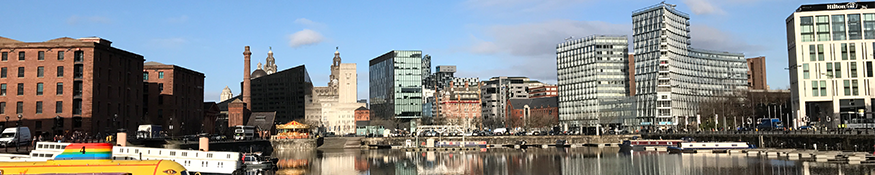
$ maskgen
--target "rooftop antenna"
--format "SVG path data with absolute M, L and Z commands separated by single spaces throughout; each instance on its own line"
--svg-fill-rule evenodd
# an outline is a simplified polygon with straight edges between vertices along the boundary
M 565 39 L 567 41 L 573 39 L 573 35 L 571 36 L 569 36 L 569 37 Z

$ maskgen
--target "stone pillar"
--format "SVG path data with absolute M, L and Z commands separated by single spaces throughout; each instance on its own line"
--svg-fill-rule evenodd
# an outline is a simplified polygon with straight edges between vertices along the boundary
M 201 134 L 199 138 L 199 149 L 202 151 L 209 151 L 209 138 L 207 134 Z
M 126 146 L 126 140 L 127 136 L 125 130 L 119 130 L 116 137 L 116 145 L 119 146 L 123 147 Z

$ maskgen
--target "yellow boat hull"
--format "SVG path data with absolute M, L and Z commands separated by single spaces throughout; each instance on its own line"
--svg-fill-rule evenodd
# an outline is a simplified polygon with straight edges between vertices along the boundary
M 184 167 L 175 162 L 167 160 L 75 160 L 50 160 L 45 162 L 18 162 L 0 163 L 0 174 L 64 174 L 119 173 L 129 173 L 133 175 L 189 175 Z

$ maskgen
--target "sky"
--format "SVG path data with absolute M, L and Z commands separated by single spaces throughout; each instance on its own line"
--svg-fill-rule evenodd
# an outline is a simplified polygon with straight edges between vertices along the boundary
M 227 85 L 235 95 L 241 93 L 239 85 L 243 78 L 243 46 L 251 46 L 253 71 L 258 62 L 265 63 L 268 50 L 272 48 L 279 71 L 304 64 L 315 86 L 327 86 L 333 52 L 338 48 L 344 63 L 357 63 L 359 100 L 368 98 L 368 61 L 391 50 L 420 50 L 432 56 L 432 65 L 458 65 L 456 77 L 476 77 L 483 79 L 498 76 L 523 76 L 553 84 L 557 83 L 556 72 L 555 47 L 569 37 L 581 37 L 596 34 L 632 36 L 631 17 L 632 11 L 660 3 L 660 1 L 626 0 L 546 0 L 394 1 L 252 1 L 78 1 L 74 3 L 62 3 L 58 1 L 8 1 L 0 12 L 0 22 L 5 24 L 0 36 L 27 42 L 40 42 L 61 37 L 81 38 L 95 36 L 110 40 L 115 47 L 143 55 L 146 60 L 185 67 L 205 74 L 204 101 L 218 101 L 222 89 Z M 742 53 L 748 57 L 766 56 L 768 85 L 773 89 L 789 89 L 785 20 L 802 4 L 827 3 L 833 1 L 750 0 L 677 0 L 665 2 L 690 15 L 692 48 Z

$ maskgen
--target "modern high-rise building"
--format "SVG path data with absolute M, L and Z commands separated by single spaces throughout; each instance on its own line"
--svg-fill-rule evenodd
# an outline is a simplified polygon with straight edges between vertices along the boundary
M 527 99 L 529 96 L 527 89 L 531 84 L 540 84 L 540 82 L 524 77 L 511 77 L 501 76 L 499 77 L 493 77 L 486 81 L 482 81 L 483 85 L 481 87 L 481 107 L 484 126 L 491 128 L 503 127 L 509 125 L 506 121 L 508 115 L 506 115 L 507 107 L 507 103 L 509 99 Z
M 388 52 L 369 61 L 369 100 L 371 107 L 371 119 L 400 119 L 403 124 L 389 127 L 414 128 L 417 126 L 417 120 L 422 117 L 422 63 L 422 52 L 417 50 L 394 50 Z
M 204 74 L 199 72 L 175 65 L 168 65 L 156 62 L 146 62 L 143 69 L 144 105 L 143 109 L 145 117 L 143 124 L 152 124 L 165 126 L 169 135 L 188 135 L 201 133 L 204 113 L 203 108 L 203 94 Z
M 746 59 L 748 67 L 748 83 L 749 89 L 754 90 L 769 90 L 769 86 L 767 84 L 766 72 L 765 63 L 765 59 L 764 55 L 759 57 L 749 58 Z
M 658 4 L 634 11 L 632 15 L 634 49 L 637 108 L 638 125 L 647 126 L 652 126 L 664 128 L 677 125 L 679 118 L 692 117 L 698 115 L 699 103 L 705 100 L 724 97 L 739 91 L 747 90 L 747 65 L 743 54 L 695 49 L 690 47 L 690 40 L 689 15 L 676 9 L 675 5 L 663 3 Z
M 249 110 L 253 112 L 276 112 L 275 121 L 282 123 L 286 123 L 294 120 L 299 122 L 305 120 L 305 106 L 308 99 L 307 98 L 311 96 L 313 87 L 312 83 L 306 68 L 304 65 L 295 67 L 280 71 L 269 75 L 259 67 L 251 74 L 251 90 L 252 104 L 246 104 Z
M 111 46 L 112 42 L 102 38 L 82 38 L 76 39 L 64 37 L 41 42 L 26 42 L 0 37 L 0 52 L 3 56 L 0 60 L 0 117 L 8 117 L 10 123 L 1 126 L 14 126 L 21 116 L 22 125 L 30 128 L 34 136 L 39 135 L 51 136 L 78 131 L 89 133 L 108 132 L 121 128 L 133 130 L 144 121 L 143 108 L 143 56 Z M 200 108 L 199 105 L 192 108 Z
M 839 124 L 854 123 L 859 117 L 870 118 L 871 106 L 875 97 L 870 91 L 874 84 L 873 65 L 875 45 L 875 9 L 867 9 L 875 6 L 875 2 L 854 2 L 802 5 L 786 19 L 788 58 L 790 74 L 791 98 L 792 108 L 795 114 L 793 121 L 785 121 L 795 127 L 805 125 L 828 127 L 835 127 Z
M 571 39 L 557 45 L 558 91 L 559 118 L 560 124 L 571 127 L 594 127 L 599 124 L 607 125 L 619 118 L 633 116 L 633 111 L 619 109 L 628 109 L 628 103 L 620 103 L 627 99 L 629 94 L 628 57 L 628 38 L 624 36 L 614 36 L 594 35 L 577 39 Z M 633 121 L 627 121 L 627 125 Z

